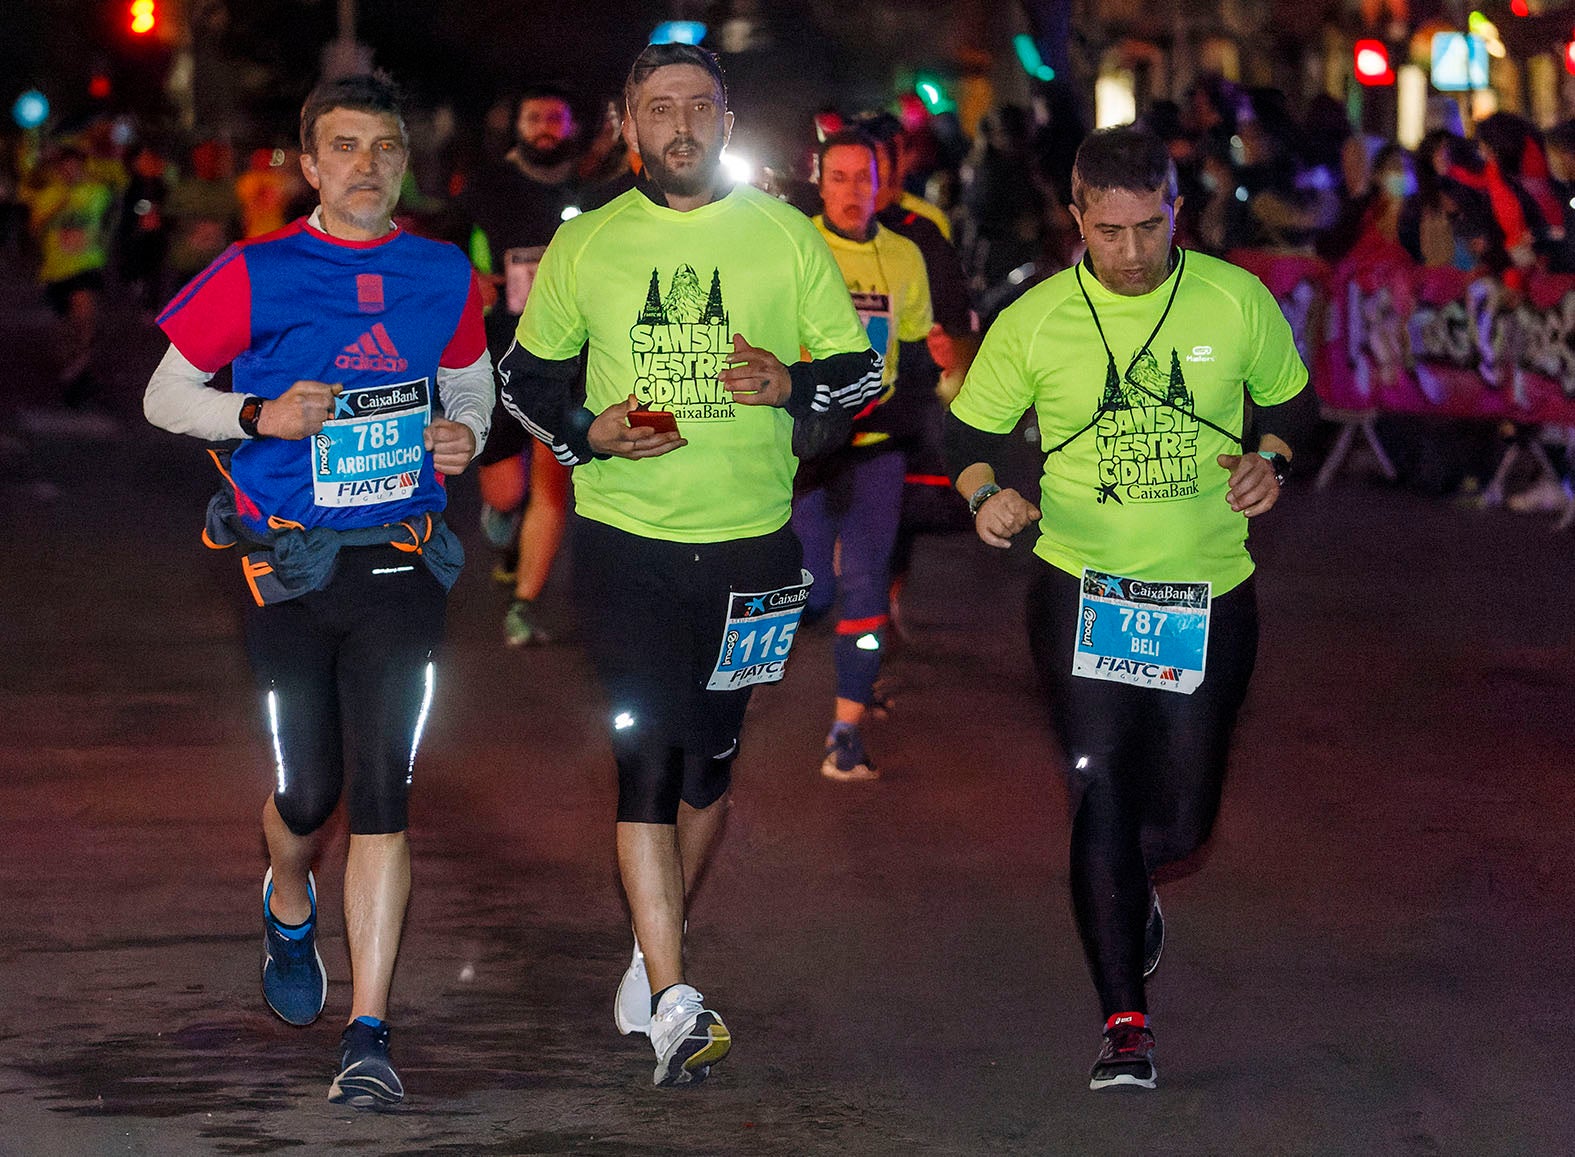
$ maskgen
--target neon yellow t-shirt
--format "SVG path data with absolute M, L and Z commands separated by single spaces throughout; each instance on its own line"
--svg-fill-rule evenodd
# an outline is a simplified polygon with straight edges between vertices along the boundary
M 47 284 L 63 281 L 83 273 L 104 268 L 107 263 L 108 219 L 115 197 L 108 186 L 95 182 L 84 182 L 72 185 L 56 182 L 47 186 L 40 192 L 32 209 L 33 221 L 41 222 L 39 282 Z
M 788 522 L 796 461 L 791 450 L 792 417 L 782 408 L 734 404 L 715 376 L 729 361 L 734 333 L 791 365 L 807 349 L 812 359 L 865 350 L 869 344 L 831 254 L 806 216 L 750 186 L 738 185 L 720 200 L 685 213 L 655 204 L 640 190 L 630 190 L 600 209 L 573 218 L 558 229 L 544 255 L 516 334 L 523 348 L 550 361 L 573 357 L 588 343 L 586 407 L 596 414 L 634 393 L 644 407 L 673 411 L 687 445 L 656 458 L 595 460 L 574 470 L 576 508 L 582 515 L 644 537 L 684 542 L 724 541 L 768 534 Z
M 880 402 L 889 399 L 895 387 L 898 368 L 899 343 L 925 340 L 933 324 L 927 272 L 922 253 L 914 243 L 877 224 L 875 236 L 868 242 L 856 242 L 840 236 L 827 227 L 823 215 L 813 219 L 841 271 L 849 293 L 865 327 L 871 347 L 885 353 Z M 888 433 L 860 432 L 854 435 L 853 446 L 871 445 L 889 438 Z
M 1120 380 L 1107 383 L 1107 355 L 1072 268 L 1054 275 L 1004 311 L 987 334 L 951 411 L 957 418 L 985 432 L 1008 433 L 1031 405 L 1037 414 L 1041 446 L 1047 451 L 1087 426 L 1108 400 L 1110 410 L 1062 450 L 1046 456 L 1036 555 L 1062 570 L 1079 575 L 1084 567 L 1152 581 L 1210 581 L 1217 596 L 1249 577 L 1254 565 L 1245 548 L 1247 519 L 1226 504 L 1228 472 L 1216 463 L 1217 454 L 1242 452 L 1235 442 L 1165 401 L 1240 436 L 1244 414 L 1243 385 L 1258 404 L 1277 405 L 1296 395 L 1308 381 L 1289 327 L 1268 289 L 1248 272 L 1206 255 L 1187 251 L 1183 265 L 1152 293 L 1133 297 L 1111 293 L 1083 266 L 1081 279 L 1113 351 Z M 1126 370 L 1163 312 L 1179 272 L 1181 280 L 1171 311 L 1143 358 Z

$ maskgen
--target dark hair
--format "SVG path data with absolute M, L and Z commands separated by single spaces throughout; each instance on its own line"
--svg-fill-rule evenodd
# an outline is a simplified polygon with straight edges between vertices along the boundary
M 554 85 L 543 84 L 529 86 L 522 91 L 513 104 L 516 116 L 526 102 L 534 100 L 550 100 L 560 102 L 573 113 L 573 100 L 566 91 Z
M 869 133 L 857 128 L 841 130 L 826 137 L 818 146 L 816 170 L 817 177 L 823 166 L 825 158 L 830 149 L 837 147 L 856 147 L 870 151 L 872 162 L 877 161 L 877 150 L 881 147 Z
M 1496 111 L 1478 123 L 1476 130 L 1478 140 L 1491 149 L 1502 170 L 1511 177 L 1520 177 L 1528 145 L 1537 139 L 1537 132 L 1531 122 L 1515 114 Z
M 898 141 L 903 135 L 904 131 L 901 121 L 891 113 L 882 111 L 859 114 L 854 120 L 854 127 L 864 133 L 876 144 L 884 150 L 895 174 L 898 161 Z
M 632 115 L 635 95 L 639 87 L 658 69 L 672 65 L 686 64 L 700 68 L 712 77 L 718 89 L 725 108 L 727 99 L 726 83 L 719 59 L 713 52 L 695 45 L 672 42 L 647 45 L 636 58 L 631 67 L 624 88 L 624 102 L 626 111 Z
M 336 109 L 345 109 L 374 114 L 386 114 L 395 117 L 398 122 L 402 142 L 408 146 L 408 133 L 405 122 L 403 94 L 388 74 L 380 70 L 374 73 L 348 76 L 322 82 L 311 91 L 302 107 L 300 122 L 300 139 L 302 151 L 312 154 L 315 146 L 314 134 L 317 122 L 325 114 Z
M 1120 189 L 1143 194 L 1163 187 L 1166 204 L 1173 203 L 1177 195 L 1177 172 L 1165 142 L 1149 130 L 1133 125 L 1123 125 L 1094 131 L 1085 138 L 1077 152 L 1072 175 L 1072 200 L 1080 209 L 1086 205 L 1086 192 L 1091 189 L 1105 191 Z

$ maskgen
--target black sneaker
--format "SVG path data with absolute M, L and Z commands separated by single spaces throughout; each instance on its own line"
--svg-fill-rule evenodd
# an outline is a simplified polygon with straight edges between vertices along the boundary
M 1145 929 L 1143 976 L 1146 981 L 1157 969 L 1164 948 L 1165 926 L 1157 892 L 1150 887 L 1151 907 Z
M 348 1025 L 341 1037 L 339 1062 L 341 1070 L 332 1083 L 328 1099 L 332 1103 L 343 1103 L 355 1108 L 372 1108 L 400 1103 L 404 1095 L 402 1084 L 389 1059 L 389 1028 L 385 1025 L 376 1029 L 357 1019 Z
M 1094 1090 L 1116 1085 L 1130 1085 L 1150 1089 L 1156 1088 L 1157 1074 L 1152 1056 L 1155 1045 L 1153 1034 L 1147 1027 L 1127 1022 L 1108 1027 L 1104 1034 L 1104 1044 L 1091 1072 L 1090 1088 Z

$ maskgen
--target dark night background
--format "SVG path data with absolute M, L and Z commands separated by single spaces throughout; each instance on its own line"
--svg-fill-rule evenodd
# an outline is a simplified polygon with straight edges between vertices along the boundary
M 680 15 L 708 21 L 707 45 L 723 51 L 739 127 L 734 146 L 766 160 L 807 140 L 811 115 L 826 104 L 849 109 L 887 104 L 916 67 L 956 78 L 965 60 L 975 72 L 1010 57 L 1009 36 L 1025 27 L 1022 5 L 981 0 L 874 0 L 854 6 L 829 0 L 739 0 L 678 4 L 657 0 L 602 0 L 551 4 L 497 0 L 434 0 L 422 4 L 363 1 L 357 6 L 357 39 L 372 49 L 375 64 L 392 72 L 422 107 L 452 106 L 461 137 L 479 135 L 482 117 L 493 102 L 526 84 L 553 83 L 576 96 L 583 119 L 594 121 L 603 100 L 618 93 L 629 62 L 659 22 Z M 0 68 L 7 107 L 20 90 L 35 84 L 55 106 L 51 127 L 64 129 L 95 113 L 132 111 L 154 133 L 176 124 L 163 84 L 175 55 L 175 30 L 187 21 L 194 40 L 195 135 L 219 135 L 242 145 L 287 139 L 301 100 L 320 72 L 324 46 L 337 34 L 337 5 L 329 0 L 157 0 L 166 41 L 129 34 L 126 0 L 32 0 L 9 7 L 0 39 Z M 87 95 L 94 75 L 111 79 L 111 97 L 96 102 Z

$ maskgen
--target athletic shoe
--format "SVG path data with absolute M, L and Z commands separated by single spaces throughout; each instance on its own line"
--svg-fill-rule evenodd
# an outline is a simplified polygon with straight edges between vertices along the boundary
M 1116 1085 L 1130 1085 L 1150 1089 L 1156 1088 L 1157 1073 L 1152 1056 L 1155 1045 L 1153 1034 L 1147 1027 L 1131 1023 L 1122 1023 L 1106 1028 L 1102 1049 L 1091 1072 L 1090 1088 L 1094 1090 Z
M 615 1000 L 615 1023 L 619 1032 L 624 1035 L 634 1033 L 649 1034 L 651 1025 L 651 992 L 643 954 L 636 940 L 630 963 L 619 984 Z
M 1164 920 L 1157 892 L 1150 886 L 1151 907 L 1145 929 L 1143 976 L 1145 980 L 1155 972 L 1160 961 L 1164 945 L 1165 929 Z
M 827 778 L 841 782 L 871 781 L 879 778 L 879 773 L 864 749 L 860 732 L 857 727 L 837 728 L 828 738 L 820 773 Z
M 504 633 L 506 644 L 512 647 L 547 644 L 551 641 L 550 636 L 540 625 L 532 601 L 516 598 L 511 603 L 504 619 Z
M 650 1021 L 650 1037 L 658 1059 L 653 1078 L 654 1085 L 669 1087 L 701 1082 L 708 1076 L 711 1066 L 725 1058 L 731 1047 L 731 1036 L 719 1015 L 704 1007 L 702 995 L 689 984 L 677 984 L 665 990 Z
M 389 1043 L 390 1031 L 386 1024 L 376 1029 L 357 1019 L 345 1029 L 340 1042 L 340 1071 L 332 1083 L 328 1097 L 331 1103 L 343 1103 L 355 1108 L 370 1108 L 396 1104 L 404 1098 L 402 1083 L 389 1058 Z
M 481 508 L 480 517 L 480 527 L 487 542 L 495 549 L 504 551 L 514 547 L 517 541 L 521 519 L 521 512 L 504 512 L 484 503 Z
M 1538 483 L 1508 498 L 1505 505 L 1513 513 L 1550 513 L 1562 510 L 1575 500 L 1571 495 L 1570 484 L 1545 476 Z
M 311 905 L 311 914 L 303 937 L 292 938 L 284 933 L 269 908 L 272 891 L 271 866 L 265 875 L 263 890 L 265 934 L 265 954 L 262 976 L 264 996 L 270 1008 L 286 1022 L 296 1025 L 307 1025 L 315 1020 L 324 1006 L 328 981 L 315 941 L 316 900 L 314 877 L 308 873 L 308 894 Z

